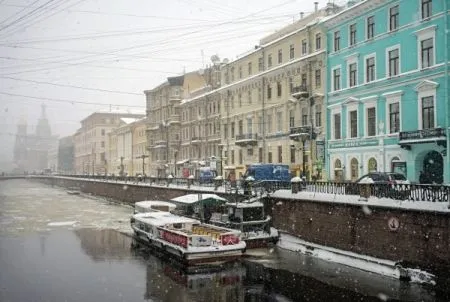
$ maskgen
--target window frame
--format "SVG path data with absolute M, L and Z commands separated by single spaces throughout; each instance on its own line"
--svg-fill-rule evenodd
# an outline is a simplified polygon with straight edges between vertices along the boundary
M 377 123 L 378 113 L 376 100 L 372 101 L 368 101 L 364 102 L 364 123 L 365 127 L 364 132 L 365 137 L 373 137 L 377 136 Z M 374 132 L 372 136 L 369 132 L 370 128 L 369 127 L 369 116 L 368 112 L 371 108 L 375 110 L 374 122 L 373 127 Z
M 399 12 L 400 14 L 399 8 L 400 8 L 398 4 L 390 7 L 389 6 L 388 13 L 388 26 L 389 32 L 397 31 L 400 25 L 399 22 Z M 397 10 L 396 14 L 392 14 L 392 9 L 395 9 L 393 8 L 397 8 Z M 392 22 L 394 18 L 395 19 L 395 26 L 394 28 Z
M 303 39 L 301 42 L 301 49 L 302 55 L 307 55 L 308 53 L 308 48 L 307 39 Z
M 366 18 L 366 40 L 370 40 L 374 38 L 375 36 L 375 17 L 376 16 L 372 15 Z M 370 18 L 371 19 L 374 21 L 371 23 L 369 23 Z M 370 32 L 371 34 L 371 35 L 369 34 Z
M 282 64 L 283 60 L 283 53 L 282 49 L 278 49 L 278 54 L 277 58 L 278 58 L 277 60 L 278 64 Z
M 423 130 L 423 110 L 422 112 L 423 100 L 424 98 L 431 97 L 433 98 L 433 125 L 432 129 L 437 127 L 437 97 L 436 88 L 431 88 L 433 89 L 422 90 L 418 91 L 418 120 L 418 125 L 419 130 Z
M 359 124 L 358 120 L 359 116 L 358 107 L 359 103 L 355 103 L 357 104 L 350 104 L 346 106 L 347 118 L 347 139 L 357 139 L 359 136 Z M 356 130 L 356 136 L 352 136 L 352 123 L 351 114 L 352 112 L 356 112 L 356 120 L 355 118 L 356 127 L 355 132 Z
M 289 55 L 291 61 L 292 60 L 295 58 L 295 46 L 294 44 L 290 44 L 290 52 L 289 50 L 290 57 Z
M 366 83 L 370 83 L 377 80 L 376 71 L 376 53 L 371 53 L 373 54 L 366 55 L 364 58 L 364 82 Z M 369 60 L 372 59 L 374 60 L 373 65 L 373 80 L 372 78 L 369 82 L 368 73 L 369 64 L 368 66 L 368 60 Z
M 334 52 L 336 52 L 340 51 L 340 45 L 341 39 L 340 30 L 336 30 L 338 31 L 333 32 L 333 48 Z
M 315 37 L 315 41 L 316 51 L 321 49 L 322 40 L 321 33 L 316 33 Z
M 422 20 L 426 20 L 432 17 L 433 13 L 433 1 L 431 0 L 420 0 L 421 18 Z M 426 6 L 428 10 L 427 11 L 427 15 L 424 14 L 424 7 Z
M 339 140 L 343 138 L 342 131 L 342 112 L 340 109 L 342 108 L 337 108 L 333 110 L 331 110 L 332 120 L 331 129 L 332 127 L 331 135 L 331 139 L 334 140 Z M 336 120 L 337 122 L 336 116 L 339 116 L 339 129 L 336 128 Z M 337 132 L 339 135 L 339 137 L 336 137 Z
M 348 60 L 347 63 L 347 88 L 352 88 L 358 86 L 358 64 L 357 60 Z M 352 77 L 354 74 L 354 83 L 352 86 Z M 355 66 L 355 70 L 351 70 L 352 65 L 353 66 Z
M 390 78 L 399 76 L 402 72 L 401 63 L 401 49 L 400 44 L 399 44 L 386 48 L 386 78 Z M 395 51 L 393 50 L 398 50 L 398 73 L 393 75 L 390 74 L 391 70 L 390 69 L 390 52 Z
M 415 32 L 414 32 L 417 37 L 418 67 L 419 71 L 420 70 L 433 67 L 437 64 L 436 51 L 436 25 L 432 25 L 430 26 L 422 29 Z M 432 55 L 433 61 L 431 65 L 426 67 L 423 67 L 423 59 L 422 42 L 431 38 L 433 42 L 432 47 L 433 47 L 432 51 Z
M 338 65 L 333 68 L 332 67 L 331 74 L 331 81 L 332 79 L 331 85 L 333 89 L 332 88 L 333 93 L 335 91 L 340 91 L 342 88 L 342 69 L 341 65 Z M 336 90 L 336 83 L 335 74 L 338 69 L 339 71 L 339 78 L 337 84 L 338 82 L 339 86 Z
M 356 45 L 357 41 L 357 24 L 355 23 L 353 23 L 349 25 L 349 47 L 352 47 Z
M 398 133 L 402 131 L 402 97 L 403 93 L 402 91 L 399 91 L 395 92 L 390 92 L 382 95 L 386 98 L 385 104 L 386 118 L 386 123 L 385 131 L 387 135 L 398 135 Z M 399 123 L 398 131 L 392 131 L 391 122 L 391 118 L 390 105 L 394 104 L 398 103 L 399 112 L 398 113 L 398 125 Z

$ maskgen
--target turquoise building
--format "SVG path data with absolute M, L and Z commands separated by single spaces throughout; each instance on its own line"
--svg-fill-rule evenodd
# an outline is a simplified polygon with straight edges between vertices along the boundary
M 449 142 L 449 80 L 448 75 L 449 41 L 449 20 L 448 11 L 450 0 L 369 0 L 365 1 L 349 1 L 347 8 L 325 21 L 328 51 L 327 66 L 327 172 L 330 180 L 354 180 L 371 171 L 389 172 L 394 171 L 400 172 L 413 182 L 418 181 L 420 172 L 425 171 L 434 183 L 449 183 L 450 166 L 448 146 Z

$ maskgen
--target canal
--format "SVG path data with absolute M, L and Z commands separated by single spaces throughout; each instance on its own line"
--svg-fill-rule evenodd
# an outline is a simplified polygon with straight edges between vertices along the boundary
M 251 250 L 243 261 L 218 269 L 187 273 L 182 267 L 142 246 L 136 246 L 130 235 L 129 218 L 133 210 L 130 206 L 116 204 L 96 197 L 84 195 L 68 195 L 64 189 L 24 180 L 10 180 L 0 182 L 0 302 L 43 301 L 181 301 L 243 301 L 247 302 L 274 301 L 448 301 L 448 297 L 441 297 L 435 293 L 433 288 L 393 280 L 277 248 Z

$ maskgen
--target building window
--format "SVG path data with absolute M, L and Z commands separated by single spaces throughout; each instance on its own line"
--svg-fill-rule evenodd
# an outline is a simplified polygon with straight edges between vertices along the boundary
M 333 118 L 334 122 L 334 139 L 341 139 L 341 114 L 339 113 L 335 114 L 334 114 Z
M 282 126 L 283 122 L 282 117 L 282 112 L 277 112 L 277 131 L 280 132 L 282 131 Z
M 278 64 L 281 64 L 282 62 L 282 49 L 279 49 L 278 52 Z
M 349 42 L 350 46 L 352 46 L 356 44 L 356 35 L 357 31 L 356 27 L 356 23 L 352 24 L 351 24 L 349 28 Z
M 302 107 L 302 126 L 307 126 L 308 124 L 308 110 L 305 106 L 303 109 Z
M 101 147 L 104 148 L 105 146 L 105 142 L 103 141 L 101 141 Z
M 296 153 L 295 147 L 296 146 L 292 145 L 290 147 L 290 161 L 291 163 L 295 163 L 295 151 Z
M 239 71 L 239 79 L 242 79 L 242 66 L 239 66 L 238 73 Z
M 262 163 L 263 159 L 263 148 L 260 147 L 258 150 L 258 162 L 261 163 Z
M 349 87 L 353 87 L 357 85 L 357 65 L 356 63 L 352 63 L 350 64 L 349 65 Z
M 434 39 L 432 38 L 427 38 L 429 39 L 422 40 L 421 43 L 421 66 L 422 68 L 426 68 L 434 65 L 434 49 L 433 45 L 434 43 Z
M 104 136 L 105 136 L 105 129 L 101 129 L 101 135 Z
M 316 69 L 315 72 L 315 84 L 316 88 L 322 87 L 321 86 L 321 69 Z
M 249 148 L 248 150 L 247 148 L 247 156 L 253 156 L 253 148 Z
M 270 115 L 267 115 L 267 133 L 272 133 L 272 115 L 268 114 Z
M 334 31 L 334 50 L 335 52 L 340 50 L 340 31 L 336 31 L 335 33 Z
M 371 57 L 366 59 L 366 81 L 367 83 L 375 80 L 375 57 Z
M 372 158 L 369 159 L 368 164 L 368 170 L 369 174 L 371 172 L 376 172 L 377 170 L 377 163 L 376 159 L 372 157 Z
M 252 92 L 250 89 L 248 92 L 248 104 L 252 104 Z
M 270 85 L 267 87 L 267 98 L 270 99 L 271 99 L 272 95 L 272 89 Z
M 235 155 L 234 150 L 231 150 L 231 164 L 234 165 L 235 163 Z
M 388 66 L 389 72 L 389 77 L 395 76 L 399 74 L 400 65 L 399 63 L 400 59 L 399 54 L 399 48 L 388 51 L 388 60 L 389 68 Z
M 321 111 L 321 105 L 316 105 L 315 108 L 315 123 L 316 127 L 320 127 L 322 126 L 321 123 L 322 112 Z
M 282 146 L 278 146 L 278 163 L 282 163 Z
M 390 31 L 394 31 L 394 30 L 398 29 L 399 25 L 399 6 L 397 5 L 395 6 L 390 8 L 389 11 L 389 27 Z
M 357 129 L 357 125 L 358 121 L 357 116 L 357 111 L 355 110 L 353 110 L 349 112 L 350 128 L 350 138 L 355 138 L 358 136 Z
M 242 96 L 240 92 L 238 95 L 238 102 L 240 109 L 242 106 Z
M 235 136 L 235 122 L 232 122 L 231 125 L 231 137 L 234 138 Z
M 305 38 L 304 41 L 303 39 L 301 43 L 302 47 L 302 55 L 306 55 L 307 53 L 307 42 Z
M 389 131 L 391 134 L 394 133 L 398 133 L 400 130 L 400 117 L 399 106 L 399 102 L 397 102 L 389 104 Z
M 295 123 L 295 115 L 294 110 L 290 110 L 289 113 L 289 126 L 290 128 L 294 127 Z
M 289 91 L 291 94 L 295 91 L 293 90 L 294 88 L 294 83 L 292 78 L 289 78 Z
M 234 81 L 235 79 L 234 71 L 234 67 L 231 67 L 230 74 L 231 72 L 231 81 Z
M 268 56 L 268 68 L 272 67 L 272 56 L 270 53 Z
M 239 149 L 238 155 L 239 157 L 239 164 L 242 165 L 243 161 L 243 154 L 242 149 Z
M 260 72 L 263 71 L 263 58 L 258 58 L 258 69 Z
M 307 74 L 305 73 L 304 72 L 301 76 L 301 87 L 304 89 L 306 89 L 307 83 Z
M 272 163 L 272 152 L 268 152 L 268 163 Z
M 252 73 L 252 62 L 249 62 L 248 65 L 248 75 L 251 75 Z
M 243 134 L 243 122 L 244 121 L 240 120 L 238 122 L 238 134 L 241 135 Z
M 294 59 L 295 53 L 295 49 L 293 44 L 291 44 L 290 47 L 290 59 Z
M 315 40 L 316 50 L 320 50 L 321 48 L 321 34 L 319 33 L 317 33 L 315 37 Z
M 372 39 L 374 37 L 375 27 L 375 23 L 374 16 L 371 16 L 367 18 L 367 31 L 366 36 L 367 34 L 367 39 Z
M 340 68 L 338 68 L 333 70 L 333 90 L 335 91 L 340 90 L 341 75 Z
M 282 87 L 281 82 L 277 82 L 277 96 L 280 97 L 282 96 Z
M 372 108 L 368 108 L 366 112 L 367 112 L 367 136 L 375 136 L 376 134 L 376 111 L 375 107 L 370 107 Z
M 427 129 L 434 128 L 434 123 L 435 125 L 434 118 L 434 97 L 432 96 L 422 97 L 422 129 Z
M 432 0 L 422 0 L 421 3 L 421 7 L 422 19 L 428 18 L 431 17 L 432 13 Z
M 247 118 L 247 134 L 251 134 L 253 133 L 252 129 L 252 125 L 253 123 L 252 118 Z
M 352 158 L 351 162 L 350 160 L 351 172 L 351 180 L 354 181 L 357 179 L 358 179 L 359 175 L 358 171 L 359 169 L 359 164 L 357 159 L 356 158 Z

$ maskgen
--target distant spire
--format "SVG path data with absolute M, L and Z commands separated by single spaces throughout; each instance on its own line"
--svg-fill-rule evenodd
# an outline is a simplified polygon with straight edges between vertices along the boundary
M 41 119 L 46 119 L 46 106 L 43 102 L 41 105 Z

